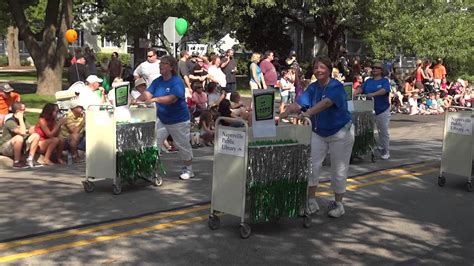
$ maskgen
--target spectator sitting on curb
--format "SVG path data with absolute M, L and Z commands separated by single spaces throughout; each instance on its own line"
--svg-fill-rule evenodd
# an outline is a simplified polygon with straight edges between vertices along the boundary
M 34 156 L 38 147 L 40 136 L 26 123 L 24 115 L 26 109 L 24 104 L 20 102 L 14 102 L 12 108 L 13 116 L 5 121 L 5 125 L 3 129 L 3 134 L 0 140 L 0 151 L 3 155 L 13 157 L 14 161 L 13 168 L 23 168 L 27 166 L 22 161 L 22 152 L 23 146 L 26 142 L 26 150 L 30 152 L 26 161 L 28 166 L 31 167 L 37 166 L 34 162 Z
M 64 148 L 64 143 L 63 139 L 59 137 L 60 130 L 62 125 L 66 122 L 66 118 L 62 117 L 58 120 L 59 107 L 55 104 L 51 103 L 47 103 L 43 108 L 41 113 L 40 113 L 38 122 L 35 127 L 36 134 L 38 132 L 40 138 L 39 143 L 40 152 L 44 153 L 43 165 L 51 165 L 55 164 L 51 160 L 51 156 L 56 148 L 57 162 L 60 164 L 65 164 L 65 162 L 62 158 L 62 152 Z
M 14 102 L 20 102 L 21 98 L 20 94 L 13 92 L 14 89 L 7 83 L 2 83 L 4 84 L 0 84 L 0 128 L 2 127 L 7 117 L 10 108 Z
M 82 106 L 79 101 L 76 99 L 71 102 L 71 107 L 66 116 L 66 122 L 62 125 L 61 130 L 61 136 L 65 142 L 64 149 L 69 151 L 72 157 L 74 163 L 78 163 L 84 161 L 80 157 L 78 153 L 78 149 L 85 150 L 85 145 L 86 145 L 84 133 L 85 127 L 85 123 L 84 110 Z

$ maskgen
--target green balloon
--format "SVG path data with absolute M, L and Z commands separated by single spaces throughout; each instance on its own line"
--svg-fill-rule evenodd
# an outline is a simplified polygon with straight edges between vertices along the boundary
M 188 24 L 188 22 L 183 18 L 178 18 L 175 22 L 175 28 L 178 34 L 181 36 L 185 34 L 187 30 Z

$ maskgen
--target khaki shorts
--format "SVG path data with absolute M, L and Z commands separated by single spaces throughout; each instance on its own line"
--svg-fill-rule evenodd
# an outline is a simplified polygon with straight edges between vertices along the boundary
M 3 144 L 2 145 L 0 148 L 0 153 L 5 156 L 9 156 L 10 157 L 14 155 L 13 144 L 13 139 L 10 139 L 10 140 Z
M 0 153 L 5 156 L 11 157 L 14 156 L 14 151 L 13 138 L 1 145 L 0 149 Z M 32 140 L 31 136 L 28 136 L 25 143 L 26 143 L 26 149 L 24 150 L 28 151 Z M 27 137 L 24 137 L 24 141 L 25 139 Z

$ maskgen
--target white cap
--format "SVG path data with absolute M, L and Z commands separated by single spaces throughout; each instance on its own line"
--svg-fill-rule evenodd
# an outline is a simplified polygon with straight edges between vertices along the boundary
M 89 75 L 86 79 L 86 81 L 90 84 L 96 82 L 100 83 L 103 82 L 103 79 L 101 79 L 95 75 Z

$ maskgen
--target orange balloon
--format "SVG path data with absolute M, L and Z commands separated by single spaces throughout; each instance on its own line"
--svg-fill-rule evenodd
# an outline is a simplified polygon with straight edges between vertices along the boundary
M 70 43 L 74 43 L 77 40 L 78 36 L 77 32 L 73 29 L 70 29 L 66 31 L 65 36 L 66 40 Z

